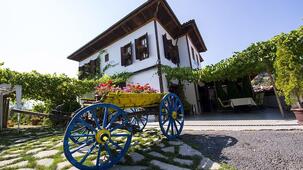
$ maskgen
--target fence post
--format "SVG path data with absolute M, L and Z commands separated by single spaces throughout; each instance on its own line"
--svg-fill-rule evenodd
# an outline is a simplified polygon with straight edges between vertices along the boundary
M 3 122 L 3 116 L 4 112 L 3 114 L 4 108 L 3 110 L 4 106 L 3 101 L 3 96 L 4 95 L 0 94 L 0 131 L 2 131 L 3 126 L 2 128 Z

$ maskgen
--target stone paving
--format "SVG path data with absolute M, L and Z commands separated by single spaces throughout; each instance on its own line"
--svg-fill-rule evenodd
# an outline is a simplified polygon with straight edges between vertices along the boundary
M 163 135 L 156 129 L 148 129 L 140 133 L 135 134 L 132 140 L 132 144 L 126 156 L 121 160 L 119 164 L 113 167 L 114 170 L 122 170 L 159 169 L 168 170 L 172 169 L 177 170 L 200 169 L 219 169 L 220 165 L 203 156 L 200 152 L 180 140 L 172 141 L 167 141 Z M 0 170 L 19 169 L 19 170 L 48 169 L 64 170 L 68 169 L 71 170 L 76 169 L 66 159 L 63 153 L 62 140 L 63 136 L 63 132 L 59 132 L 55 130 L 45 130 L 26 131 L 18 135 L 6 136 L 4 145 L 4 149 L 0 150 Z M 76 153 L 80 157 L 84 155 L 83 153 Z M 92 164 L 97 160 L 91 160 Z

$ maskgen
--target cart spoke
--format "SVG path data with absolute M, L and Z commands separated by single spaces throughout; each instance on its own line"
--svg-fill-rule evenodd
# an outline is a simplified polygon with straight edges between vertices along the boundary
M 89 155 L 94 149 L 95 148 L 97 143 L 95 143 L 88 151 L 82 159 L 81 158 L 80 164 L 81 164 L 86 160 Z
M 115 137 L 127 137 L 131 134 L 113 134 L 110 136 Z
M 101 153 L 102 149 L 102 144 L 99 144 L 98 152 L 96 160 L 96 166 L 99 166 L 100 158 Z
M 103 120 L 102 127 L 105 128 L 107 124 L 108 108 L 108 107 L 103 108 L 105 109 L 103 117 Z
M 176 130 L 177 134 L 179 134 L 178 126 L 177 125 L 175 121 L 174 120 L 173 124 Z
M 88 141 L 86 142 L 88 143 L 85 143 L 79 146 L 78 147 L 71 150 L 70 151 L 71 155 L 72 154 L 85 147 L 89 145 L 94 141 L 92 140 Z
M 168 133 L 170 126 L 171 122 L 169 118 L 169 122 L 166 130 L 166 135 Z
M 177 119 L 176 118 L 177 123 L 181 126 L 181 122 Z
M 79 118 L 81 124 L 93 131 L 96 132 L 96 130 L 92 125 L 88 123 L 84 120 L 81 118 Z
M 169 118 L 165 119 L 167 120 L 164 120 L 162 124 L 165 125 L 169 120 Z
M 108 145 L 107 144 L 107 143 L 104 144 L 105 148 L 105 149 L 109 156 L 109 160 L 112 156 L 112 154 Z
M 122 150 L 122 147 L 119 146 L 118 143 L 114 142 L 113 140 L 109 139 L 109 142 L 115 146 L 117 146 L 115 147 L 119 149 Z
M 80 137 L 78 138 L 83 137 L 93 137 L 96 135 L 94 134 L 74 134 L 69 137 Z
M 94 111 L 90 111 L 90 112 L 92 116 L 95 121 L 96 125 L 98 128 L 99 129 L 101 129 L 100 125 L 99 120 L 96 115 L 96 112 Z
M 172 120 L 171 119 L 172 124 L 171 122 L 171 134 L 174 135 L 174 123 L 173 125 L 174 121 Z

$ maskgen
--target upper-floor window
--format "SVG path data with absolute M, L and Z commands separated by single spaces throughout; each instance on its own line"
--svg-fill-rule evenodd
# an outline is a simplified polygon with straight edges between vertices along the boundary
M 148 35 L 146 32 L 146 34 L 137 39 L 135 39 L 135 45 L 136 59 L 141 60 L 145 59 L 149 57 L 149 48 L 148 39 Z
M 196 61 L 195 58 L 195 53 L 193 48 L 191 46 L 192 58 L 195 62 Z
M 123 66 L 127 66 L 132 64 L 132 44 L 130 43 L 128 44 L 123 47 L 121 47 L 121 65 Z
M 105 54 L 105 62 L 108 62 L 109 60 L 109 54 Z
M 165 58 L 167 58 L 167 59 L 172 61 L 174 64 L 178 64 L 179 62 L 179 56 L 178 47 L 177 45 L 173 45 L 172 40 L 169 40 L 168 41 L 166 33 L 165 35 L 164 33 L 163 38 L 164 50 Z

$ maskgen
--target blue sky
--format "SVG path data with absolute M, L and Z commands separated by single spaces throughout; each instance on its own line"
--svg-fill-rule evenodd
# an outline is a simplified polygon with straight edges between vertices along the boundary
M 43 73 L 64 73 L 71 76 L 77 76 L 78 63 L 67 59 L 66 57 L 99 34 L 140 5 L 146 0 L 116 0 L 112 1 L 90 0 L 5 0 L 0 0 L 0 61 L 6 62 L 4 66 L 19 71 L 25 71 L 36 70 Z M 229 57 L 236 51 L 241 51 L 254 42 L 266 40 L 277 34 L 295 29 L 303 24 L 303 0 L 167 0 L 181 22 L 185 22 L 191 19 L 195 19 L 206 44 L 208 51 L 202 54 L 205 61 L 203 65 L 213 64 L 225 58 Z

